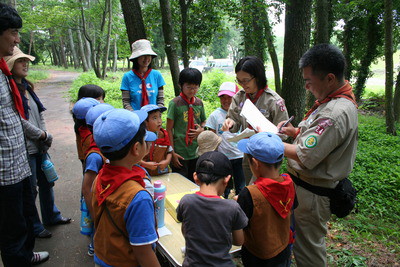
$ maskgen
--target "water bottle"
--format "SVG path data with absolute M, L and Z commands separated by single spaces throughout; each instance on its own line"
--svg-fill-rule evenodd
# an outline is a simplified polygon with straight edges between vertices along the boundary
M 93 221 L 91 217 L 85 201 L 83 197 L 81 197 L 81 215 L 80 230 L 81 234 L 89 236 L 93 233 Z
M 161 181 L 155 181 L 154 184 L 154 197 L 156 213 L 157 223 L 159 229 L 165 225 L 164 221 L 165 207 L 165 203 L 166 187 L 167 186 L 163 185 Z
M 58 176 L 53 163 L 52 163 L 48 154 L 47 153 L 43 155 L 43 157 L 41 167 L 41 168 L 45 175 L 48 182 L 51 183 L 57 180 L 58 178 Z

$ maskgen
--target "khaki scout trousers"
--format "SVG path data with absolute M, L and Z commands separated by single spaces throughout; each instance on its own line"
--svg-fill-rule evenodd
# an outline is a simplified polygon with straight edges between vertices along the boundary
M 299 205 L 294 211 L 295 220 L 296 238 L 294 245 L 294 253 L 297 266 L 301 267 L 304 266 L 323 267 L 327 266 L 327 260 L 325 238 L 327 231 L 327 223 L 331 215 L 330 208 L 330 201 L 328 197 L 316 195 L 300 186 L 295 185 L 297 197 Z

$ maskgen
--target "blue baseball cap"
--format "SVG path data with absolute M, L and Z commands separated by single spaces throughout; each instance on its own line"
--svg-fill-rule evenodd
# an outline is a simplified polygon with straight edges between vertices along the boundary
M 162 106 L 162 107 L 152 104 L 149 104 L 144 106 L 139 109 L 148 113 L 156 110 L 159 110 L 161 113 L 167 110 L 167 108 Z
M 137 133 L 141 124 L 147 117 L 147 113 L 139 110 L 134 112 L 123 109 L 112 109 L 101 114 L 96 120 L 93 125 L 93 136 L 96 143 L 102 152 L 114 152 L 120 150 L 130 142 Z M 145 140 L 151 142 L 156 140 L 157 136 L 153 132 L 146 131 Z
M 86 98 L 82 98 L 76 102 L 73 108 L 72 107 L 72 112 L 78 120 L 79 119 L 85 119 L 85 117 L 89 109 L 99 104 L 100 104 L 100 102 L 93 98 L 88 97 Z
M 101 103 L 89 109 L 85 117 L 86 123 L 88 125 L 93 126 L 94 123 L 97 118 L 103 113 L 109 110 L 114 109 L 114 107 L 109 104 L 103 103 Z
M 252 136 L 248 139 L 243 139 L 238 142 L 238 149 L 243 152 L 251 155 L 258 160 L 270 164 L 274 164 L 283 160 L 284 152 L 284 145 L 282 141 L 276 134 L 268 132 L 262 132 L 256 134 Z

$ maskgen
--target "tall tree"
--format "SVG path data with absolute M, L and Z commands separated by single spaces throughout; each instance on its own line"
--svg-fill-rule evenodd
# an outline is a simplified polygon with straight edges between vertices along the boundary
M 193 1 L 191 0 L 179 0 L 180 9 L 181 13 L 181 40 L 182 56 L 184 68 L 187 68 L 189 65 L 189 59 L 188 40 L 187 28 L 188 26 L 188 16 L 189 8 Z
M 397 135 L 396 132 L 393 105 L 393 39 L 392 35 L 393 29 L 393 4 L 392 0 L 385 0 L 384 3 L 385 10 L 384 13 L 385 37 L 385 96 L 386 126 L 386 132 L 393 135 Z
M 400 122 L 400 70 L 399 68 L 397 76 L 396 81 L 393 105 L 395 120 L 398 122 Z
M 245 55 L 251 55 L 256 56 L 264 62 L 265 58 L 266 43 L 265 40 L 265 32 L 264 28 L 265 24 L 265 19 L 267 16 L 265 1 L 261 0 L 242 0 L 242 12 L 241 19 L 243 27 L 242 33 L 244 42 Z
M 311 8 L 312 0 L 288 0 L 286 6 L 285 26 L 284 49 L 283 71 L 282 88 L 282 97 L 285 99 L 289 114 L 295 116 L 295 121 L 299 122 L 302 118 L 304 114 L 304 109 L 305 95 L 304 84 L 301 72 L 298 67 L 299 60 L 309 47 L 310 43 L 311 19 Z
M 146 35 L 144 23 L 141 9 L 140 0 L 120 0 L 122 10 L 123 14 L 129 41 L 129 46 L 135 41 L 139 39 L 147 39 Z
M 267 14 L 265 18 L 265 23 L 264 28 L 265 26 L 265 32 L 266 40 L 268 51 L 273 67 L 274 71 L 275 89 L 276 92 L 281 95 L 282 93 L 281 81 L 280 76 L 280 70 L 278 58 L 275 47 L 274 42 L 274 33 L 273 35 L 271 24 L 270 25 L 268 14 Z
M 179 66 L 177 54 L 174 41 L 174 35 L 171 8 L 169 0 L 159 0 L 162 18 L 162 24 L 164 39 L 165 47 L 173 83 L 174 85 L 174 90 L 175 96 L 179 95 L 180 89 L 178 82 L 179 78 Z

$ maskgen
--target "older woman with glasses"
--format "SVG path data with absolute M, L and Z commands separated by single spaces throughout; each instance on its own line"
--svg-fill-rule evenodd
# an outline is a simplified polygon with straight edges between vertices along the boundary
M 276 92 L 268 88 L 264 64 L 259 58 L 252 56 L 248 56 L 241 59 L 235 67 L 236 81 L 242 88 L 233 98 L 225 121 L 222 129 L 235 133 L 235 132 L 242 131 L 246 128 L 251 128 L 244 117 L 240 116 L 240 113 L 246 99 L 250 99 L 253 103 L 267 119 L 276 125 L 282 121 L 288 120 L 288 115 L 284 101 Z M 243 163 L 243 168 L 246 179 L 246 184 L 248 184 L 252 175 L 246 155 L 244 156 Z

